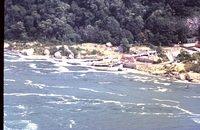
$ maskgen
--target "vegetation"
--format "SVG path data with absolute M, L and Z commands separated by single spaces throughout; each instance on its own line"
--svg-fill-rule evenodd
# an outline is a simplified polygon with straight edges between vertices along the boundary
M 127 40 L 129 44 L 138 43 L 151 43 L 155 45 L 170 45 L 179 41 L 185 42 L 186 37 L 191 37 L 198 34 L 196 30 L 195 21 L 193 27 L 188 29 L 187 21 L 197 16 L 200 16 L 200 2 L 197 0 L 6 0 L 5 3 L 4 21 L 5 25 L 4 29 L 5 39 L 10 40 L 40 40 L 57 42 L 72 43 L 90 42 L 101 43 L 110 42 L 116 45 L 124 44 Z
M 153 62 L 153 64 L 158 64 L 162 63 L 162 60 L 159 58 L 158 60 Z
M 156 50 L 158 54 L 158 57 L 160 57 L 161 59 L 159 59 L 158 64 L 160 61 L 161 60 L 161 62 L 163 61 L 163 62 L 165 62 L 169 60 L 165 52 L 164 51 L 161 46 L 159 46 L 156 48 Z M 161 59 L 162 59 L 162 60 Z
M 190 71 L 197 72 L 195 73 L 200 73 L 200 62 L 196 63 L 189 62 L 185 64 L 185 70 L 189 72 Z
M 195 72 L 200 73 L 200 53 L 195 53 L 191 55 L 187 52 L 186 51 L 182 51 L 178 56 L 178 58 L 180 61 L 185 63 L 185 70 L 187 71 L 191 71 Z
M 92 56 L 93 55 L 98 55 L 96 54 L 101 55 L 101 52 L 97 50 L 95 50 L 95 49 L 91 51 Z
M 193 62 L 191 61 L 195 62 L 193 61 L 197 62 L 200 62 L 200 52 L 192 54 L 192 55 L 187 52 L 188 51 L 183 51 L 182 49 L 181 53 L 177 56 L 177 59 L 181 62 Z
M 190 55 L 187 51 L 183 51 L 183 49 L 177 57 L 177 59 L 181 62 L 188 62 L 193 60 L 192 55 Z

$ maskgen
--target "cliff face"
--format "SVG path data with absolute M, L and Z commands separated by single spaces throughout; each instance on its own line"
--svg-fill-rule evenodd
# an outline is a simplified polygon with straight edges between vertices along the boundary
M 90 42 L 101 43 L 110 42 L 116 45 L 128 43 L 144 43 L 149 42 L 155 44 L 169 45 L 180 41 L 185 42 L 187 37 L 195 35 L 198 35 L 197 31 L 200 25 L 196 25 L 195 19 L 192 18 L 200 15 L 200 2 L 196 0 L 122 0 L 5 0 L 5 11 L 4 15 L 5 21 L 5 29 L 4 33 L 6 39 L 23 40 L 40 40 L 57 42 L 74 43 Z M 192 21 L 187 24 L 187 21 Z

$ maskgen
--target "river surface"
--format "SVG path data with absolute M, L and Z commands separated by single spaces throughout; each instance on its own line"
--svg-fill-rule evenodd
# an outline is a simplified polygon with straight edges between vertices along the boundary
M 158 77 L 120 72 L 99 71 L 86 67 L 68 64 L 48 58 L 44 59 L 29 59 L 17 53 L 11 52 L 6 50 L 4 53 L 4 129 L 7 130 L 200 130 L 200 84 L 190 84 L 188 89 L 185 83 L 171 82 L 165 79 Z

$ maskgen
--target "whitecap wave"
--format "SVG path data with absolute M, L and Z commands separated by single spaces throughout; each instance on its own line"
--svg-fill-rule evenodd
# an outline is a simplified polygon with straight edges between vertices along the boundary
M 36 64 L 32 63 L 30 63 L 29 66 L 30 68 L 37 69 L 37 68 Z
M 171 100 L 163 100 L 155 98 L 154 98 L 151 100 L 162 102 L 170 102 L 179 104 L 180 102 L 179 101 Z
M 13 69 L 5 68 L 4 67 L 4 71 L 8 71 Z
M 144 76 L 130 75 L 123 75 L 123 77 L 129 79 L 133 79 L 135 81 L 139 81 L 144 83 L 152 81 L 153 80 L 149 77 Z
M 192 118 L 192 119 L 195 123 L 200 124 L 200 118 Z
M 105 92 L 105 93 L 113 95 L 121 96 L 125 96 L 127 95 L 121 94 L 110 92 Z
M 79 79 L 79 77 L 75 76 L 72 77 L 75 79 Z
M 146 104 L 142 103 L 138 103 L 135 105 L 140 106 L 144 106 Z
M 24 110 L 25 108 L 25 106 L 23 105 L 17 105 L 19 106 L 15 106 L 19 109 L 20 109 Z
M 76 96 L 64 95 L 57 94 L 49 93 L 51 94 L 37 93 L 4 93 L 4 96 L 15 96 L 20 97 L 29 96 L 33 96 L 48 97 L 65 97 L 75 100 L 79 100 L 81 99 L 74 97 Z
M 103 82 L 97 82 L 102 85 L 105 84 L 111 84 L 113 82 L 107 82 L 103 81 L 105 82 L 101 81 Z
M 162 92 L 163 93 L 169 91 L 169 89 L 162 87 L 157 87 L 157 88 L 153 90 L 156 92 Z
M 17 80 L 11 79 L 4 79 L 4 81 L 11 82 L 15 82 Z
M 156 84 L 165 85 L 166 86 L 170 86 L 172 84 L 164 82 L 160 82 L 157 80 L 152 81 Z
M 183 96 L 187 98 L 200 99 L 200 96 Z
M 112 95 L 122 96 L 126 96 L 127 95 L 121 94 L 110 92 L 105 92 L 92 89 L 86 88 L 79 88 L 79 90 L 88 91 L 96 93 L 104 93 Z
M 65 88 L 69 89 L 74 87 L 66 86 L 61 86 L 55 85 L 57 86 L 47 86 L 52 88 L 56 88 L 67 89 Z
M 200 114 L 197 114 L 183 108 L 182 108 L 178 105 L 173 106 L 165 104 L 161 104 L 161 107 L 165 107 L 172 108 L 176 109 L 182 112 L 191 116 L 200 116 Z
M 64 100 L 60 101 L 51 101 L 46 103 L 53 104 L 64 105 L 62 104 L 67 105 L 78 104 L 78 101 L 73 101 Z
M 27 130 L 37 130 L 38 129 L 38 125 L 34 123 L 30 122 L 29 122 L 25 128 Z
M 74 127 L 76 124 L 77 123 L 73 120 L 69 120 L 70 123 L 69 126 L 70 129 Z
M 139 87 L 141 88 L 137 88 L 140 90 L 148 90 L 150 88 Z
M 32 72 L 39 74 L 43 74 L 41 75 L 46 74 L 41 72 L 42 71 L 36 70 L 32 70 Z
M 93 89 L 85 88 L 79 88 L 79 90 L 89 91 L 92 92 L 99 93 L 101 92 Z
M 38 129 L 38 125 L 34 123 L 31 122 L 33 121 L 27 120 L 15 120 L 13 121 L 9 121 L 5 123 L 7 124 L 4 124 L 4 129 L 7 130 L 19 130 L 17 129 L 9 128 L 5 125 L 10 123 L 13 124 L 20 124 L 24 126 L 25 127 L 20 129 L 27 130 L 37 130 Z
M 47 85 L 43 84 L 34 84 L 33 81 L 29 80 L 25 80 L 25 83 L 24 84 L 29 86 L 37 88 L 42 89 Z
M 17 58 L 17 56 L 12 54 L 5 54 L 4 52 L 4 57 L 15 58 Z
M 85 74 L 81 74 L 77 76 L 82 77 L 86 76 L 86 74 Z
M 65 67 L 61 66 L 57 68 L 56 71 L 50 73 L 63 73 L 70 72 L 68 71 L 70 70 Z

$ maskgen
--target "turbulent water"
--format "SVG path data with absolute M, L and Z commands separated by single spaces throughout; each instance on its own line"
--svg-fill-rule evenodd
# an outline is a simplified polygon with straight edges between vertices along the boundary
M 11 52 L 6 50 L 4 54 L 4 130 L 67 130 L 67 129 L 82 130 L 165 130 L 173 129 L 180 130 L 196 130 L 200 129 L 200 85 L 191 83 L 188 89 L 185 83 L 171 82 L 167 80 L 156 77 L 120 72 L 111 72 L 97 71 L 88 67 L 71 65 L 49 58 L 41 58 L 29 59 L 17 53 Z

